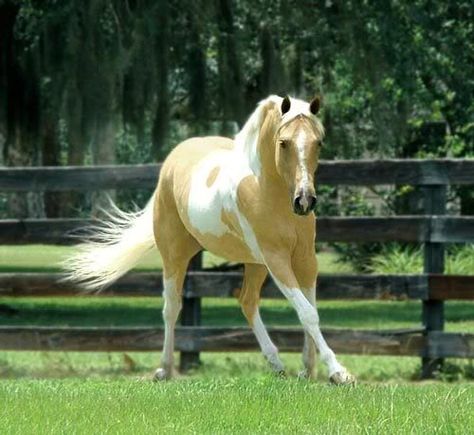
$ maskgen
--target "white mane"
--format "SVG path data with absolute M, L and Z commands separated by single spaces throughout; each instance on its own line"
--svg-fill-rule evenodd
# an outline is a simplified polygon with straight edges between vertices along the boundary
M 235 137 L 234 141 L 235 151 L 243 153 L 253 173 L 258 176 L 261 170 L 261 165 L 259 156 L 257 151 L 260 129 L 263 122 L 262 110 L 265 105 L 271 102 L 275 103 L 280 109 L 283 98 L 276 95 L 272 95 L 259 102 L 256 109 L 251 115 L 243 127 Z M 310 112 L 308 102 L 294 98 L 290 98 L 291 103 L 289 111 L 282 116 L 282 123 L 286 123 L 297 116 L 301 114 L 316 121 L 318 128 L 323 132 L 323 127 L 317 118 Z

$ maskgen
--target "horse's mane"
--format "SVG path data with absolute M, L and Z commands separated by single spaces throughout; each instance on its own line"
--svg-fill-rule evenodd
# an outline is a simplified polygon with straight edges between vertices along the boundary
M 239 132 L 235 137 L 234 141 L 235 145 L 234 146 L 237 151 L 243 153 L 247 160 L 251 170 L 258 176 L 260 172 L 260 161 L 257 149 L 260 131 L 264 119 L 263 115 L 265 106 L 271 102 L 281 104 L 282 98 L 276 95 L 272 95 L 258 103 L 257 107 Z
M 269 103 L 274 103 L 278 108 L 281 105 L 283 98 L 276 95 L 272 95 L 259 102 L 256 108 L 242 128 L 235 137 L 234 142 L 234 147 L 236 151 L 243 154 L 248 162 L 250 168 L 256 175 L 260 175 L 260 159 L 258 155 L 258 145 L 261 128 L 264 120 L 265 108 Z M 309 112 L 309 104 L 302 100 L 291 98 L 291 106 L 289 111 L 282 116 L 281 125 L 285 124 L 300 114 L 304 115 L 313 122 L 316 130 L 320 137 L 324 137 L 324 128 L 321 121 Z

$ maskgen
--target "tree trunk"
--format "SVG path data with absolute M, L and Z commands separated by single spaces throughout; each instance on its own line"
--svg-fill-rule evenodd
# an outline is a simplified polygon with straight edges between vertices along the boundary
M 4 161 L 6 166 L 30 166 L 38 161 L 38 151 L 37 144 L 39 133 L 39 127 L 40 105 L 38 68 L 36 56 L 31 52 L 25 53 L 22 45 L 14 39 L 14 26 L 18 11 L 18 6 L 6 3 L 0 9 L 2 20 L 1 36 L 6 49 L 3 55 L 4 81 L 6 85 L 6 139 L 4 149 Z M 11 194 L 9 198 L 9 213 L 11 217 L 20 218 L 41 214 L 41 208 L 38 194 Z
M 224 121 L 223 126 L 224 134 L 232 133 L 232 122 L 236 122 L 242 126 L 246 119 L 246 115 L 244 107 L 244 91 L 242 71 L 237 44 L 237 36 L 235 30 L 231 0 L 217 0 L 216 5 L 216 17 L 219 30 L 218 66 L 219 72 L 219 101 L 222 108 Z
M 191 135 L 198 136 L 207 130 L 206 125 L 206 118 L 208 106 L 207 99 L 206 74 L 206 56 L 204 42 L 201 37 L 202 31 L 202 25 L 198 16 L 193 13 L 188 13 L 189 33 L 189 53 L 188 61 L 189 81 L 188 85 L 189 89 L 189 105 L 191 113 Z
M 160 151 L 166 149 L 169 132 L 170 123 L 169 78 L 169 41 L 170 37 L 169 22 L 169 7 L 168 0 L 162 0 L 157 23 L 156 47 L 158 80 L 157 87 L 157 100 L 152 129 L 152 146 L 151 155 L 152 159 L 156 161 L 161 158 Z
M 60 145 L 58 137 L 57 124 L 57 120 L 52 113 L 47 113 L 47 115 L 43 117 L 41 125 L 42 135 L 41 134 L 42 152 L 42 164 L 45 166 L 60 166 Z M 60 216 L 60 202 L 61 196 L 56 192 L 45 192 L 44 197 L 44 204 L 45 212 L 47 217 L 56 217 Z
M 99 118 L 96 122 L 95 133 L 92 144 L 92 156 L 94 165 L 108 165 L 116 163 L 116 144 L 115 137 L 117 130 L 117 117 L 111 107 L 109 110 L 104 112 L 102 117 Z M 93 211 L 92 210 L 93 215 L 98 215 L 102 209 L 106 209 L 109 208 L 109 198 L 114 199 L 115 195 L 115 191 L 98 191 L 93 193 L 92 197 Z
M 84 165 L 87 147 L 87 142 L 84 134 L 83 115 L 83 100 L 75 78 L 71 78 L 68 88 L 65 102 L 66 108 L 67 142 L 67 165 L 72 166 L 80 166 Z M 77 192 L 62 192 L 60 195 L 60 216 L 72 216 L 76 215 L 77 210 L 82 208 L 84 200 L 84 194 Z
M 262 28 L 261 35 L 261 54 L 262 60 L 261 83 L 262 97 L 272 94 L 285 94 L 288 92 L 287 87 L 287 82 L 283 65 L 278 48 L 278 44 L 275 43 L 275 37 L 272 33 L 267 25 Z

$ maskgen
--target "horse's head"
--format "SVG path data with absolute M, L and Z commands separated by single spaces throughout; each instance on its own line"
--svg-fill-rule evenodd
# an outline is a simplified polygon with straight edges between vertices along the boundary
M 320 106 L 320 99 L 316 96 L 309 104 L 298 100 L 292 100 L 286 96 L 281 103 L 281 123 L 276 134 L 275 159 L 277 172 L 283 179 L 288 187 L 294 212 L 299 215 L 306 215 L 315 209 L 317 200 L 315 190 L 314 176 L 318 165 L 321 144 L 324 133 L 322 125 L 316 117 Z

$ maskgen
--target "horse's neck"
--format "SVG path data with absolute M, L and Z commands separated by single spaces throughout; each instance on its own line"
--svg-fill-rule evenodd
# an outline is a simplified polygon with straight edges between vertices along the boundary
M 262 102 L 251 116 L 235 139 L 235 146 L 245 157 L 252 172 L 257 176 L 262 193 L 266 195 L 271 195 L 277 198 L 287 197 L 286 188 L 281 178 L 276 171 L 275 152 L 275 137 L 279 122 L 280 115 L 273 97 L 269 97 L 268 99 Z
M 269 189 L 273 191 L 277 190 L 286 189 L 283 181 L 276 169 L 275 152 L 275 141 L 277 126 L 277 115 L 273 112 L 269 112 L 261 127 L 257 149 L 260 162 L 260 166 L 259 183 L 264 190 Z

